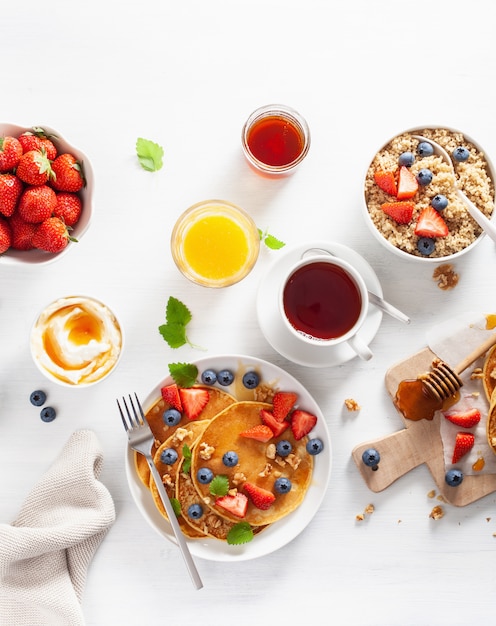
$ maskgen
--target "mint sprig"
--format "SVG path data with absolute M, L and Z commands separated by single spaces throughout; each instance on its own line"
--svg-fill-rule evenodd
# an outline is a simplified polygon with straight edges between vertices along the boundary
M 219 496 L 219 497 L 227 495 L 229 488 L 229 483 L 227 475 L 217 475 L 211 482 L 209 488 L 210 493 L 215 496 Z
M 226 540 L 229 545 L 237 545 L 247 543 L 253 539 L 254 535 L 253 530 L 250 525 L 246 522 L 239 522 L 232 527 L 228 532 Z
M 190 472 L 192 459 L 192 455 L 191 450 L 187 444 L 184 444 L 183 449 L 182 447 L 182 452 L 184 459 L 182 467 L 182 471 L 187 474 Z
M 280 249 L 286 245 L 286 244 L 272 235 L 266 231 L 262 231 L 261 229 L 258 229 L 259 236 L 262 243 L 268 248 L 272 250 L 276 250 Z
M 196 365 L 187 363 L 171 363 L 168 367 L 170 375 L 178 386 L 184 388 L 192 387 L 196 382 L 198 375 L 198 369 Z
M 150 140 L 142 138 L 138 138 L 136 144 L 136 151 L 139 162 L 143 169 L 150 171 L 156 171 L 161 169 L 163 165 L 164 150 L 160 145 Z
M 166 306 L 166 323 L 159 326 L 158 329 L 163 338 L 171 348 L 176 349 L 186 344 L 193 348 L 202 349 L 189 341 L 186 331 L 186 328 L 192 318 L 192 314 L 186 305 L 172 296 L 170 296 Z

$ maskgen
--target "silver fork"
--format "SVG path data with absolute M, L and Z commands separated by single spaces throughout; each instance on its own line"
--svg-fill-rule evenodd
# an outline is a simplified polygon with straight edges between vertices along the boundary
M 191 555 L 184 535 L 181 530 L 175 513 L 158 471 L 155 466 L 151 454 L 152 445 L 154 441 L 154 436 L 147 422 L 142 407 L 135 392 L 135 399 L 138 408 L 138 412 L 130 394 L 129 398 L 130 410 L 125 398 L 121 398 L 125 410 L 125 414 L 118 399 L 117 403 L 124 427 L 127 433 L 130 447 L 144 456 L 147 461 L 154 481 L 156 485 L 173 531 L 191 577 L 196 589 L 202 588 L 203 584 Z

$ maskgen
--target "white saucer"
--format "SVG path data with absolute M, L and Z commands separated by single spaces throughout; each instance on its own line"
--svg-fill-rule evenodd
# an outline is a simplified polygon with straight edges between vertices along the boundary
M 263 334 L 272 347 L 280 354 L 295 363 L 311 367 L 326 367 L 342 364 L 356 357 L 356 353 L 347 343 L 326 347 L 308 345 L 301 342 L 284 326 L 278 312 L 278 297 L 280 284 L 287 269 L 299 260 L 304 252 L 312 248 L 320 248 L 326 250 L 348 262 L 361 274 L 369 290 L 382 297 L 382 287 L 373 269 L 363 257 L 353 250 L 338 243 L 326 241 L 313 241 L 295 245 L 284 250 L 271 265 L 260 283 L 257 295 L 257 314 L 259 325 Z M 371 304 L 364 324 L 357 335 L 368 345 L 376 335 L 382 320 L 382 312 Z

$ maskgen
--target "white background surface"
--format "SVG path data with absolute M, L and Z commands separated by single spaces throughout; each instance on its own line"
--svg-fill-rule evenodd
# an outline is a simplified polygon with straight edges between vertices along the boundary
M 106 453 L 102 480 L 114 497 L 118 517 L 91 564 L 83 602 L 88 625 L 161 623 L 246 625 L 276 619 L 280 624 L 325 617 L 337 624 L 380 626 L 457 625 L 494 622 L 496 519 L 494 494 L 462 509 L 447 506 L 443 520 L 428 519 L 434 503 L 426 496 L 435 485 L 425 466 L 416 469 L 379 494 L 369 493 L 350 457 L 354 445 L 399 430 L 403 425 L 385 392 L 384 374 L 391 365 L 424 347 L 429 327 L 464 310 L 496 311 L 494 281 L 495 245 L 488 239 L 456 266 L 462 279 L 454 291 L 442 292 L 432 280 L 432 269 L 390 257 L 369 234 L 360 213 L 363 175 L 374 151 L 399 131 L 426 123 L 461 128 L 496 158 L 494 87 L 494 27 L 481 0 L 399 3 L 391 0 L 332 2 L 305 0 L 95 2 L 52 1 L 49 7 L 27 0 L 3 5 L 0 32 L 2 56 L 1 120 L 28 126 L 45 124 L 57 129 L 91 158 L 96 177 L 95 216 L 89 232 L 62 262 L 39 268 L 0 267 L 1 350 L 0 355 L 0 519 L 13 520 L 25 496 L 76 428 L 94 429 Z M 124 473 L 125 439 L 114 398 L 134 390 L 143 397 L 167 372 L 167 363 L 206 355 L 185 347 L 172 352 L 158 334 L 169 295 L 182 299 L 194 313 L 189 336 L 211 354 L 244 353 L 271 361 L 289 371 L 309 389 L 326 416 L 333 443 L 333 471 L 324 504 L 308 528 L 285 548 L 258 560 L 235 564 L 198 561 L 205 588 L 194 592 L 177 549 L 146 526 L 131 499 Z M 190 204 L 211 197 L 225 198 L 246 208 L 260 226 L 289 244 L 323 237 L 352 247 L 374 267 L 386 296 L 413 318 L 409 328 L 386 316 L 371 346 L 376 356 L 366 364 L 355 359 L 342 366 L 319 369 L 298 366 L 277 355 L 259 331 L 255 311 L 257 285 L 276 252 L 263 250 L 256 268 L 247 280 L 225 291 L 209 291 L 186 282 L 174 267 L 167 242 L 175 219 Z M 118 313 L 126 333 L 126 351 L 118 370 L 100 386 L 87 390 L 64 390 L 43 382 L 27 350 L 29 329 L 37 311 L 54 297 L 83 292 L 102 299 Z M 307 159 L 292 177 L 282 180 L 266 180 L 248 169 L 239 145 L 242 124 L 253 108 L 278 101 L 299 109 L 309 123 L 313 140 Z M 133 149 L 138 136 L 153 139 L 165 148 L 164 169 L 152 174 L 140 169 Z M 44 425 L 29 402 L 29 392 L 43 384 L 59 414 L 54 423 Z M 363 408 L 358 414 L 346 412 L 343 401 L 352 396 Z M 372 501 L 376 511 L 360 524 L 354 518 Z

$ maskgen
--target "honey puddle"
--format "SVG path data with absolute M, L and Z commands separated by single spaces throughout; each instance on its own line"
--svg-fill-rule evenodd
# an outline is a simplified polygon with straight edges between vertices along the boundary
M 432 420 L 436 412 L 441 409 L 446 408 L 456 403 L 460 397 L 458 392 L 443 402 L 433 397 L 428 391 L 420 379 L 414 380 L 404 380 L 399 383 L 394 402 L 396 406 L 406 419 L 417 421 L 424 419 L 428 420 Z

